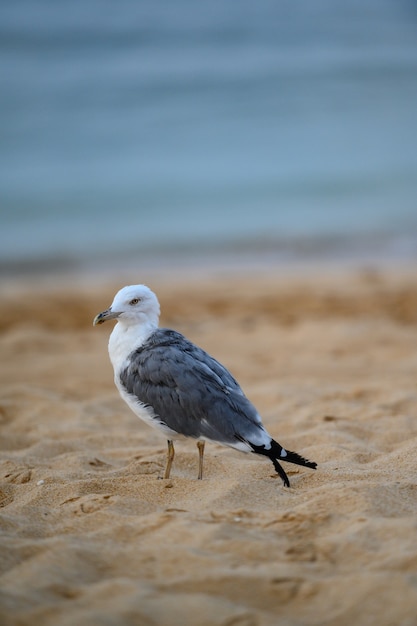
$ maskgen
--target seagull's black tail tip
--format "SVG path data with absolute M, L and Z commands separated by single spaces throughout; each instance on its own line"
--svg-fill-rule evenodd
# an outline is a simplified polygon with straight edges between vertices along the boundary
M 281 456 L 282 460 L 313 469 L 317 469 L 317 462 L 312 462 L 306 459 L 300 455 L 298 453 L 286 450 L 286 456 Z
M 267 456 L 273 464 L 276 471 L 282 479 L 284 486 L 290 487 L 290 483 L 287 475 L 277 459 L 313 469 L 316 469 L 318 463 L 309 461 L 297 453 L 295 452 L 283 449 L 273 438 L 271 441 L 271 446 L 268 450 L 263 446 L 256 446 L 252 445 L 252 448 L 255 453 L 261 454 Z

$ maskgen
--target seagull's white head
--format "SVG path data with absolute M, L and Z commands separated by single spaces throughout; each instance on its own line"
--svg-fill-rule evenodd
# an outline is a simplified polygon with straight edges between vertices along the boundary
M 157 327 L 160 313 L 160 306 L 156 296 L 146 285 L 131 285 L 123 288 L 116 294 L 110 307 L 106 310 L 100 313 L 94 318 L 93 325 L 101 324 L 108 320 L 116 319 L 120 323 L 125 326 L 144 325 Z

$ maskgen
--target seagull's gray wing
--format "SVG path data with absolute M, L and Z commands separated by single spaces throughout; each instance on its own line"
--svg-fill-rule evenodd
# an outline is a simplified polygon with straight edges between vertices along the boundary
M 262 427 L 261 420 L 255 408 L 246 397 L 237 382 L 228 370 L 204 351 L 196 346 L 179 333 L 165 329 L 159 329 L 138 349 L 130 354 L 127 366 L 120 372 L 120 382 L 128 393 L 147 405 L 151 406 L 158 418 L 172 430 L 185 436 L 197 438 L 204 437 L 224 444 L 233 445 L 243 441 L 256 443 L 260 440 L 265 440 L 266 433 Z

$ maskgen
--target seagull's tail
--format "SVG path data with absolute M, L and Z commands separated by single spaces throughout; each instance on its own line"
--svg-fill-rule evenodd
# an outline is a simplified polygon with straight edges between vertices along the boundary
M 277 442 L 271 438 L 270 446 L 272 446 L 268 449 L 263 446 L 257 446 L 250 444 L 252 448 L 253 452 L 267 456 L 271 460 L 277 473 L 278 473 L 286 487 L 290 487 L 290 483 L 287 475 L 278 460 L 292 463 L 309 468 L 316 469 L 318 463 L 311 462 L 300 455 L 298 453 L 286 450 Z

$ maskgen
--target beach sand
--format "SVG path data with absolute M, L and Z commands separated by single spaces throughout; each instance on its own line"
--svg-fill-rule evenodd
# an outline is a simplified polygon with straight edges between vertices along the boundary
M 197 482 L 198 454 L 194 441 L 178 442 L 170 481 L 162 479 L 167 443 L 162 435 L 139 421 L 118 396 L 106 348 L 113 323 L 92 328 L 93 315 L 106 308 L 125 281 L 103 279 L 90 288 L 87 281 L 9 282 L 3 287 L 0 305 L 1 354 L 0 431 L 0 621 L 1 625 L 166 626 L 346 626 L 350 625 L 415 626 L 417 622 L 417 275 L 412 271 L 349 270 L 330 272 L 189 275 L 180 277 L 140 276 L 158 294 L 162 309 L 161 325 L 177 328 L 227 366 L 260 411 L 267 429 L 281 444 L 319 463 L 316 471 L 285 464 L 292 486 L 286 490 L 269 460 L 212 444 L 206 446 L 204 479 Z

